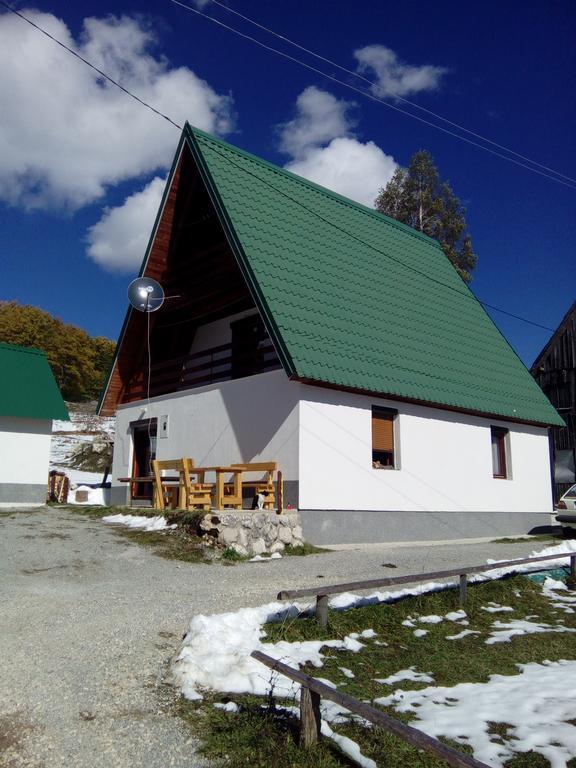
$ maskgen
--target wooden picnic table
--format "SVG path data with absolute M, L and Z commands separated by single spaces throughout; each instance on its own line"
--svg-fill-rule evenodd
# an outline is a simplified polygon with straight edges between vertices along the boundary
M 197 474 L 202 477 L 205 473 L 214 472 L 216 477 L 215 486 L 215 509 L 223 509 L 227 506 L 231 506 L 238 509 L 242 509 L 242 472 L 245 471 L 242 467 L 217 465 L 215 466 L 198 467 L 194 466 L 191 470 L 191 473 Z M 225 482 L 225 477 L 228 473 L 233 475 L 232 488 L 227 488 Z M 202 478 L 201 482 L 205 482 Z

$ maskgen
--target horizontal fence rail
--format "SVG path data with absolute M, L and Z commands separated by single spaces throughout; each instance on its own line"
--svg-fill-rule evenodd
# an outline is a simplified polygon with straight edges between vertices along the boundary
M 465 566 L 455 569 L 393 577 L 388 577 L 372 580 L 353 582 L 294 590 L 283 590 L 278 593 L 277 599 L 282 600 L 296 599 L 312 595 L 316 597 L 316 618 L 323 627 L 327 627 L 328 603 L 328 595 L 338 594 L 351 591 L 368 590 L 380 587 L 386 587 L 403 584 L 417 583 L 433 579 L 458 577 L 460 588 L 460 604 L 465 605 L 467 597 L 467 574 L 482 573 L 493 570 L 527 564 L 532 564 L 543 561 L 558 560 L 565 557 L 570 559 L 570 572 L 572 580 L 576 580 L 576 552 L 575 552 L 498 562 L 499 563 L 469 566 Z
M 332 688 L 316 679 L 277 660 L 259 651 L 252 651 L 251 656 L 263 664 L 302 685 L 300 704 L 301 720 L 301 730 L 300 741 L 303 746 L 308 746 L 318 740 L 320 733 L 320 699 L 324 698 L 332 701 L 379 727 L 394 734 L 419 749 L 424 750 L 444 760 L 451 766 L 458 768 L 489 768 L 485 764 L 448 746 L 419 730 L 387 715 L 383 711 Z

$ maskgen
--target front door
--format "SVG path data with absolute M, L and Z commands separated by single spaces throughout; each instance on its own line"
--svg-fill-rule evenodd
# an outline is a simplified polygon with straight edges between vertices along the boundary
M 153 473 L 151 461 L 156 458 L 157 418 L 132 424 L 133 456 L 132 477 L 151 477 Z M 152 503 L 153 493 L 153 482 L 139 482 L 132 485 L 132 501 L 143 501 L 148 500 Z

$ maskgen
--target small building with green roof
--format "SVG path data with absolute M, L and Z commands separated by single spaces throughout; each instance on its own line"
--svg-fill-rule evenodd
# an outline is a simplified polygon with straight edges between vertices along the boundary
M 127 488 L 118 478 L 150 474 L 150 458 L 192 457 L 198 466 L 277 460 L 284 477 L 284 504 L 300 510 L 306 538 L 317 543 L 450 539 L 526 532 L 550 523 L 552 504 L 547 430 L 563 421 L 435 241 L 404 225 L 187 125 L 182 135 L 140 274 L 161 282 L 167 298 L 161 309 L 148 315 L 129 308 L 99 409 L 103 415 L 118 414 L 113 472 L 115 501 L 127 501 Z M 133 485 L 134 495 L 145 500 L 150 487 Z
M 52 425 L 52 419 L 68 420 L 67 410 L 45 354 L 39 350 L 0 343 L 0 507 L 12 507 L 45 504 L 47 493 Z

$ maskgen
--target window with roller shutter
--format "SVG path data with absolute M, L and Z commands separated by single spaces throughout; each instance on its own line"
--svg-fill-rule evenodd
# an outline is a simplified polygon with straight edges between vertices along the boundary
M 384 469 L 394 469 L 396 465 L 395 458 L 395 449 L 394 428 L 397 411 L 377 406 L 372 406 L 372 464 L 373 468 Z

